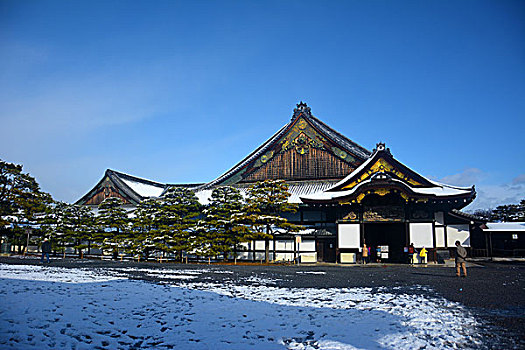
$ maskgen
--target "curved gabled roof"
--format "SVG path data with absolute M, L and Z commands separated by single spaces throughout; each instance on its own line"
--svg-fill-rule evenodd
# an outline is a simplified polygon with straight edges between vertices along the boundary
M 90 191 L 75 203 L 81 205 L 85 204 L 107 186 L 111 186 L 116 191 L 124 198 L 132 204 L 136 204 L 146 198 L 153 197 L 157 197 L 161 195 L 167 185 L 157 182 L 137 177 L 110 169 L 107 169 L 103 177 Z
M 233 167 L 218 178 L 201 186 L 198 190 L 203 190 L 217 186 L 236 183 L 240 180 L 241 171 L 257 161 L 256 160 L 267 152 L 287 135 L 300 119 L 304 119 L 311 127 L 325 138 L 342 150 L 352 155 L 361 162 L 367 159 L 372 154 L 368 150 L 347 138 L 316 118 L 311 113 L 311 109 L 305 103 L 301 102 L 297 106 L 294 111 L 291 121 L 278 130 L 275 134 Z
M 372 156 L 342 180 L 323 192 L 301 197 L 304 202 L 332 202 L 354 197 L 373 187 L 389 186 L 403 189 L 416 197 L 439 198 L 443 199 L 456 198 L 461 198 L 465 199 L 464 203 L 469 204 L 475 197 L 476 193 L 474 187 L 458 187 L 439 183 L 431 180 L 417 173 L 402 163 L 396 160 L 391 154 L 389 149 L 383 144 L 379 142 Z

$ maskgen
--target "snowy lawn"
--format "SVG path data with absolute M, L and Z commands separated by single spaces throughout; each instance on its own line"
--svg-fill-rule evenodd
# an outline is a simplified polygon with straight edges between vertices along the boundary
M 369 288 L 292 289 L 267 286 L 260 282 L 249 285 L 192 282 L 190 277 L 200 274 L 201 270 L 177 270 L 166 271 L 167 276 L 173 283 L 158 284 L 127 279 L 124 273 L 109 269 L 66 269 L 54 267 L 9 265 L 0 264 L 0 347 L 16 349 L 69 349 L 116 348 L 239 349 L 353 349 L 478 348 L 480 344 L 475 335 L 477 324 L 473 316 L 460 305 L 441 298 L 429 297 L 429 293 L 403 293 L 399 290 L 373 290 Z M 145 273 L 159 274 L 159 270 L 144 270 Z

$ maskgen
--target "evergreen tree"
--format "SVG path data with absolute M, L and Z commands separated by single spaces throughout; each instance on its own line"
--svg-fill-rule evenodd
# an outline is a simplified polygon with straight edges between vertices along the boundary
M 65 252 L 65 247 L 72 241 L 74 233 L 70 224 L 69 215 L 70 217 L 70 205 L 66 203 L 62 202 L 57 202 L 53 209 L 54 226 L 50 237 L 52 245 L 55 251 L 57 250 Z
M 27 173 L 23 173 L 23 167 L 20 165 L 9 163 L 0 160 L 0 230 L 10 238 L 11 243 L 18 244 L 21 250 L 26 246 L 29 239 L 30 227 L 36 228 L 39 222 L 39 218 L 50 209 L 52 199 L 50 195 L 41 191 L 39 185 L 35 179 Z
M 213 190 L 210 198 L 211 202 L 204 211 L 204 220 L 200 223 L 205 226 L 200 231 L 199 240 L 199 254 L 206 256 L 216 256 L 222 254 L 225 261 L 229 253 L 233 252 L 235 256 L 240 243 L 248 241 L 247 235 L 250 230 L 242 223 L 242 219 L 243 199 L 241 194 L 238 189 L 231 187 L 220 187 Z
M 148 259 L 150 253 L 155 251 L 157 247 L 154 244 L 158 229 L 157 229 L 162 202 L 156 198 L 144 199 L 139 203 L 134 213 L 133 225 L 134 231 L 133 238 L 132 253 L 138 255 L 138 257 Z
M 99 246 L 102 250 L 113 250 L 113 258 L 116 259 L 119 249 L 126 249 L 131 245 L 128 224 L 129 220 L 127 211 L 122 207 L 123 201 L 118 198 L 111 197 L 104 200 L 98 207 L 99 208 L 98 215 L 96 219 L 99 229 L 95 235 L 94 239 L 98 242 Z
M 159 215 L 155 220 L 156 227 L 154 237 L 154 242 L 156 246 L 166 253 L 176 252 L 181 260 L 183 251 L 191 251 L 194 247 L 196 240 L 196 219 L 200 214 L 201 206 L 195 194 L 189 189 L 178 187 L 173 187 L 168 189 L 161 200 Z
M 520 221 L 525 221 L 525 199 L 522 199 L 519 204 L 502 205 L 497 207 L 492 212 L 490 220 L 493 221 L 501 221 L 505 222 Z
M 93 235 L 95 219 L 93 213 L 89 207 L 85 206 L 70 204 L 68 210 L 68 218 L 67 218 L 71 230 L 69 238 L 69 243 L 74 243 L 74 248 L 78 250 L 79 256 L 82 256 L 83 250 L 91 248 L 89 245 Z
M 302 227 L 288 222 L 288 220 L 279 215 L 286 212 L 297 212 L 297 205 L 288 202 L 289 193 L 287 184 L 281 180 L 266 180 L 256 183 L 249 188 L 247 198 L 244 221 L 251 224 L 252 228 L 251 239 L 265 239 L 265 259 L 268 264 L 269 260 L 269 240 L 272 239 L 276 230 L 288 232 L 296 232 L 302 229 Z

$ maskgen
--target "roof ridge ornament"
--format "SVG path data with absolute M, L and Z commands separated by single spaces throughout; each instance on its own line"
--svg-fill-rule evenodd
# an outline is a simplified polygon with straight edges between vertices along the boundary
M 311 108 L 307 106 L 307 105 L 305 102 L 301 101 L 300 103 L 296 105 L 296 108 L 294 108 L 294 112 L 292 118 L 292 120 L 302 114 L 304 116 L 310 117 L 312 116 L 311 112 Z
M 381 142 L 380 142 L 376 144 L 376 148 L 373 151 L 373 153 L 381 151 L 383 151 L 389 154 L 391 154 L 390 151 L 390 149 L 386 147 L 385 143 Z

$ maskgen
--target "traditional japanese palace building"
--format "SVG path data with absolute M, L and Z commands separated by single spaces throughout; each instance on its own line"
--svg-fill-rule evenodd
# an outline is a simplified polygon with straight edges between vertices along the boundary
M 270 247 L 272 260 L 290 260 L 300 257 L 302 261 L 353 262 L 364 242 L 371 247 L 382 246 L 383 261 L 405 261 L 404 248 L 413 243 L 416 248 L 423 248 L 436 252 L 454 247 L 454 241 L 459 240 L 468 247 L 473 244 L 481 223 L 473 216 L 460 212 L 477 196 L 474 187 L 465 188 L 446 185 L 427 179 L 398 161 L 384 144 L 379 143 L 373 151 L 367 150 L 334 130 L 312 115 L 310 108 L 302 101 L 294 110 L 291 120 L 268 140 L 220 177 L 208 183 L 200 184 L 164 184 L 109 170 L 95 187 L 79 200 L 76 204 L 96 206 L 108 197 L 119 197 L 129 206 L 134 206 L 143 199 L 162 196 L 163 192 L 171 186 L 184 186 L 194 190 L 201 203 L 207 204 L 212 190 L 220 186 L 235 186 L 243 192 L 254 182 L 267 179 L 281 179 L 288 183 L 291 195 L 288 201 L 299 204 L 299 212 L 285 215 L 290 221 L 303 225 L 307 229 L 294 236 L 282 234 L 276 236 Z M 260 260 L 264 254 L 264 241 L 246 244 L 246 251 L 241 254 L 240 258 Z

